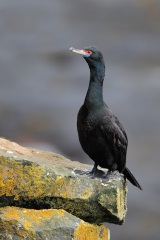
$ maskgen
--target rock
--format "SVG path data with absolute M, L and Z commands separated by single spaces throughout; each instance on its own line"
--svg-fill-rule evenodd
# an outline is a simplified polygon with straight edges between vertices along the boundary
M 84 175 L 75 174 L 74 170 L 91 170 L 92 166 L 71 161 L 60 155 L 49 152 L 44 152 L 36 149 L 24 148 L 17 144 L 4 139 L 0 139 L 0 206 L 15 206 L 34 209 L 47 209 L 51 208 L 58 209 L 63 209 L 87 222 L 94 223 L 109 222 L 119 224 L 123 224 L 126 212 L 126 185 L 123 176 L 117 173 L 108 181 L 105 179 L 96 178 L 92 179 Z
M 8 240 L 12 239 L 15 240 L 19 240 L 23 239 L 30 240 L 34 239 L 39 240 L 71 240 L 85 240 L 90 239 L 95 240 L 99 239 L 100 240 L 109 240 L 109 230 L 103 225 L 99 226 L 87 223 L 80 219 L 70 214 L 63 210 L 50 209 L 40 210 L 28 209 L 13 207 L 6 207 L 4 208 L 0 208 L 0 240 Z

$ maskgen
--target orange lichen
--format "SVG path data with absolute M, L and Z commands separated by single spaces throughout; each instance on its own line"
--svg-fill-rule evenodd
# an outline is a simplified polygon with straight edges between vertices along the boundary
M 17 161 L 13 159 L 11 160 L 7 158 L 1 158 L 1 161 L 3 168 L 0 175 L 0 196 L 4 195 L 9 196 L 14 196 L 14 200 L 18 200 L 20 196 L 27 196 L 31 198 L 37 198 L 43 194 L 47 195 L 47 187 L 50 189 L 54 182 L 54 180 L 52 177 L 48 178 L 46 172 L 46 171 L 42 166 L 38 166 L 38 165 L 31 162 L 29 166 L 26 163 L 26 165 L 22 162 Z
M 27 230 L 31 230 L 36 226 L 43 224 L 46 220 L 50 219 L 55 215 L 59 216 L 61 219 L 64 215 L 65 211 L 63 210 L 48 209 L 44 210 L 25 209 L 23 209 L 15 207 L 9 207 L 5 208 L 0 208 L 0 211 L 2 211 L 3 217 L 6 221 L 13 221 L 13 220 L 18 222 Z
M 100 240 L 109 240 L 109 230 L 103 225 L 100 226 L 87 223 L 75 217 L 63 210 L 49 209 L 43 210 L 25 209 L 14 207 L 8 207 L 4 208 L 0 208 L 1 214 L 0 226 L 3 232 L 8 233 L 12 236 L 12 234 L 17 234 L 15 235 L 21 238 L 22 237 L 27 236 L 27 239 L 36 239 L 37 233 L 43 229 L 42 234 L 45 234 L 46 228 L 49 235 L 48 222 L 50 222 L 53 227 L 51 231 L 55 231 L 56 227 L 62 226 L 62 228 L 67 226 L 72 228 L 73 232 L 74 240 L 91 240 L 89 239 L 95 240 L 99 239 Z M 64 234 L 68 234 L 65 231 Z M 1 238 L 1 233 L 0 236 Z
M 99 226 L 90 224 L 83 221 L 81 221 L 74 233 L 74 240 L 86 240 L 90 239 L 95 240 L 99 239 L 100 240 L 107 240 L 111 239 L 109 237 L 109 230 L 103 225 Z
M 4 195 L 9 196 L 13 196 L 15 200 L 19 200 L 20 196 L 26 197 L 31 199 L 36 198 L 43 196 L 47 196 L 48 193 L 54 195 L 58 197 L 69 198 L 74 198 L 75 194 L 81 198 L 88 199 L 92 194 L 92 192 L 88 186 L 83 185 L 83 188 L 80 192 L 78 187 L 77 189 L 77 184 L 76 179 L 71 177 L 59 176 L 55 179 L 52 175 L 47 175 L 47 172 L 43 166 L 40 166 L 32 162 L 28 165 L 22 161 L 18 161 L 14 159 L 5 158 L 1 158 L 1 162 L 3 167 L 2 173 L 0 176 L 0 180 L 3 184 L 0 185 L 0 196 Z
M 73 187 L 72 185 L 73 181 L 71 178 L 68 182 L 68 179 L 64 177 L 58 176 L 56 179 L 54 187 L 54 191 L 57 196 L 60 196 L 64 198 L 70 198 L 68 197 L 72 198 L 72 191 L 69 190 Z
M 80 198 L 83 199 L 89 199 L 93 192 L 92 191 L 91 186 L 87 186 L 87 183 L 86 185 L 81 183 L 81 181 L 79 185 L 77 183 L 77 179 L 75 178 L 62 176 L 58 176 L 55 181 L 55 184 L 53 188 L 54 190 L 54 195 L 58 197 L 69 198 L 71 199 L 75 197 L 75 195 Z M 84 187 L 80 190 L 78 186 L 82 186 Z M 80 182 L 80 179 L 79 180 Z
M 5 185 L 1 179 L 0 182 L 0 196 L 5 194 Z

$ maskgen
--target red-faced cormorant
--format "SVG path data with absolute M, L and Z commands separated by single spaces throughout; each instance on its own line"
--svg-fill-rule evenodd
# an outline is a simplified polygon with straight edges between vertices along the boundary
M 142 188 L 128 168 L 126 166 L 126 155 L 128 142 L 126 133 L 122 125 L 103 100 L 103 82 L 105 74 L 105 65 L 102 53 L 94 47 L 87 47 L 82 50 L 71 48 L 69 49 L 75 53 L 81 54 L 88 64 L 90 69 L 90 80 L 88 90 L 84 102 L 79 111 L 77 119 L 77 127 L 79 138 L 80 143 L 84 151 L 95 163 L 91 173 L 94 177 L 98 172 L 97 166 L 108 169 L 107 175 L 116 170 L 123 174 L 131 183 L 142 190 Z

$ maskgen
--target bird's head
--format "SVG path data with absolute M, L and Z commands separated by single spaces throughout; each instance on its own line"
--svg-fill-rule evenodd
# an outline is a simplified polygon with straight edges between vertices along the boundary
M 96 66 L 100 63 L 104 64 L 103 56 L 101 52 L 97 49 L 94 47 L 86 47 L 83 49 L 82 50 L 73 48 L 72 46 L 70 49 L 70 50 L 75 53 L 80 54 L 81 54 L 86 61 L 90 67 L 98 67 Z

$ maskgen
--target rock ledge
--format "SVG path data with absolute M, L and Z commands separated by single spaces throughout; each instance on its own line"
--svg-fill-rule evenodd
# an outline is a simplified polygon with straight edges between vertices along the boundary
M 126 184 L 122 175 L 115 173 L 109 181 L 99 178 L 91 178 L 86 175 L 80 175 L 75 173 L 75 170 L 81 170 L 86 171 L 91 170 L 92 166 L 71 161 L 60 155 L 54 153 L 41 151 L 36 149 L 25 148 L 13 142 L 0 138 L 0 206 L 3 213 L 1 216 L 9 212 L 7 206 L 20 207 L 15 209 L 19 214 L 20 208 L 28 208 L 24 211 L 37 211 L 35 214 L 45 211 L 59 211 L 55 209 L 63 209 L 63 213 L 73 215 L 74 218 L 80 219 L 89 223 L 99 224 L 103 222 L 109 222 L 117 224 L 123 224 L 126 212 L 126 193 L 127 191 Z

